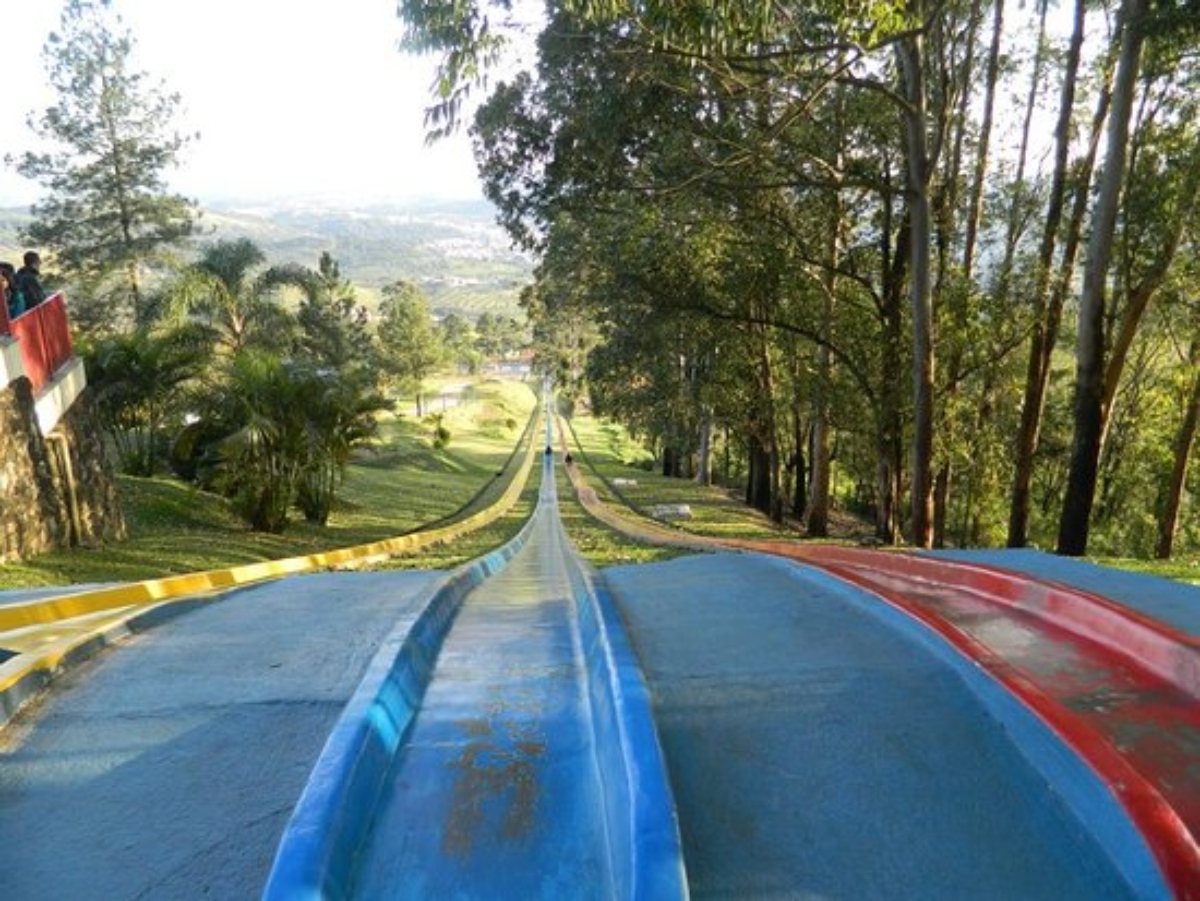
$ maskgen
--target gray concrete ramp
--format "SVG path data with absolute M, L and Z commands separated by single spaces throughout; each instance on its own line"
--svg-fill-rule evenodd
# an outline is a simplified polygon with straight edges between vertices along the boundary
M 437 572 L 323 574 L 291 578 L 248 589 L 133 638 L 116 653 L 105 653 L 65 676 L 50 694 L 0 732 L 0 899 L 253 898 L 261 891 L 280 835 L 330 729 L 385 634 L 416 613 L 416 602 Z
M 698 898 L 797 898 L 1044 899 L 1048 900 L 1158 897 L 1133 886 L 1095 835 L 1106 817 L 1136 845 L 1136 834 L 1096 778 L 1065 754 L 1063 778 L 1094 780 L 1096 821 L 1084 823 L 1068 808 L 1036 762 L 1064 753 L 1050 737 L 1027 738 L 1038 726 L 1016 710 L 1003 722 L 981 700 L 982 687 L 964 664 L 917 626 L 869 596 L 810 569 L 766 556 L 725 554 L 683 558 L 662 564 L 609 569 L 605 576 L 624 615 L 655 700 L 655 715 L 677 804 L 692 895 Z M 1148 852 L 1140 846 L 1129 853 L 1152 869 Z

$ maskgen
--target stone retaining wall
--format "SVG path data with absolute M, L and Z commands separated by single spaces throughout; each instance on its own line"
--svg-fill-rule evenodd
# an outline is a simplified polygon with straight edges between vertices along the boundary
M 14 561 L 78 544 L 93 545 L 125 537 L 125 526 L 118 499 L 114 475 L 105 455 L 103 440 L 90 391 L 84 391 L 49 437 L 42 435 L 36 419 L 31 383 L 23 376 L 0 390 L 0 563 Z
M 126 539 L 127 533 L 116 485 L 115 474 L 109 462 L 92 391 L 89 387 L 79 396 L 55 429 L 55 435 L 62 435 L 63 446 L 69 453 L 69 471 L 60 472 L 60 479 L 74 481 L 73 495 L 64 490 L 64 497 L 74 497 L 78 533 L 74 537 L 75 544 L 94 545 Z

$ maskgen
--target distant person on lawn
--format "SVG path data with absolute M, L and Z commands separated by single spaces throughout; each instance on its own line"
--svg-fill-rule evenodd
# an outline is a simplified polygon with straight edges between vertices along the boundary
M 25 311 L 29 310 L 41 303 L 47 298 L 40 281 L 40 256 L 34 251 L 27 251 L 23 257 L 24 266 L 15 273 L 15 286 L 18 294 L 23 295 Z

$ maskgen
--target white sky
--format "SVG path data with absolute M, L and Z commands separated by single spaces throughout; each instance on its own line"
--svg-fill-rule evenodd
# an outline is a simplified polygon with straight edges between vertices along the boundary
M 183 98 L 175 123 L 180 130 L 201 133 L 183 153 L 179 168 L 167 176 L 172 188 L 201 200 L 338 198 L 352 200 L 438 198 L 462 199 L 482 197 L 465 132 L 426 148 L 423 109 L 429 102 L 435 58 L 405 55 L 396 46 L 402 29 L 392 0 L 112 0 L 136 41 L 131 64 Z M 0 207 L 35 202 L 42 189 L 2 164 L 3 155 L 31 148 L 32 138 L 25 126 L 26 115 L 52 104 L 41 47 L 60 21 L 60 0 L 0 0 L 4 74 L 0 84 L 7 124 L 0 132 Z
M 423 110 L 429 103 L 435 58 L 406 55 L 396 47 L 402 29 L 393 0 L 111 0 L 136 40 L 132 64 L 183 97 L 175 123 L 181 131 L 201 133 L 183 153 L 178 170 L 167 175 L 172 188 L 200 200 L 339 199 L 353 202 L 429 198 L 474 199 L 482 196 L 465 132 L 426 148 Z M 35 202 L 41 189 L 2 164 L 4 155 L 30 149 L 32 138 L 24 124 L 28 112 L 42 112 L 54 99 L 47 86 L 42 48 L 50 32 L 57 28 L 63 0 L 0 0 L 0 96 L 6 111 L 0 133 L 0 207 Z M 1032 31 L 1033 8 L 1025 5 L 1006 17 L 1009 29 Z M 1065 8 L 1052 17 L 1057 30 L 1065 29 Z M 1045 145 L 1052 124 L 1035 136 Z M 1047 152 L 1041 145 L 1034 150 L 1035 163 Z M 523 0 L 517 6 L 535 8 L 538 4 Z M 1004 97 L 1010 107 L 1024 100 Z

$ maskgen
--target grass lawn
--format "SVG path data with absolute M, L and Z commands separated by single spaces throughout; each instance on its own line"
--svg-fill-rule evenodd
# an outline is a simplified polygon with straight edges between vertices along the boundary
M 1170 560 L 1166 561 L 1108 557 L 1087 557 L 1089 561 L 1099 564 L 1128 571 L 1145 573 L 1200 586 L 1200 558 Z
M 614 506 L 627 505 L 647 517 L 654 504 L 689 504 L 694 519 L 676 525 L 683 530 L 713 537 L 802 538 L 797 532 L 780 530 L 766 516 L 745 506 L 739 499 L 720 489 L 700 486 L 688 480 L 663 477 L 653 469 L 650 455 L 627 435 L 621 427 L 584 415 L 577 415 L 569 421 L 573 434 L 568 435 L 585 479 L 603 501 Z M 657 559 L 655 549 L 634 544 L 591 519 L 580 508 L 578 518 L 569 519 L 564 501 L 564 518 L 574 539 L 578 530 L 580 550 L 597 566 Z M 1164 561 L 1106 557 L 1088 557 L 1092 562 L 1109 567 L 1150 574 L 1178 581 L 1200 584 L 1200 559 L 1193 557 Z M 614 484 L 614 480 L 635 480 L 636 485 Z M 560 496 L 565 499 L 571 489 L 560 487 Z
M 442 422 L 450 432 L 449 445 L 440 451 L 432 446 L 433 424 L 410 417 L 386 417 L 375 446 L 361 451 L 351 465 L 328 526 L 306 524 L 298 513 L 282 536 L 251 532 L 229 511 L 225 500 L 168 478 L 119 477 L 119 488 L 130 534 L 129 540 L 93 549 L 82 548 L 48 554 L 27 561 L 0 566 L 0 589 L 137 580 L 225 567 L 369 543 L 470 514 L 492 502 L 503 491 L 506 479 L 499 477 L 512 457 L 536 401 L 530 387 L 513 381 L 491 380 L 475 382 L 463 392 L 459 405 L 447 411 Z M 441 566 L 435 554 L 428 565 Z
M 691 552 L 680 549 L 663 547 L 635 542 L 592 517 L 576 499 L 570 482 L 561 466 L 555 466 L 556 484 L 559 500 L 560 517 L 571 541 L 577 551 L 595 567 L 601 568 L 614 565 L 657 562 L 673 558 Z
M 627 506 L 644 516 L 650 517 L 652 507 L 658 504 L 688 504 L 692 512 L 692 519 L 676 524 L 687 532 L 714 537 L 775 538 L 798 537 L 797 533 L 782 529 L 724 489 L 699 485 L 688 479 L 664 477 L 652 467 L 649 455 L 627 436 L 622 428 L 588 416 L 575 415 L 569 422 L 568 437 L 584 477 L 602 501 L 614 506 Z
M 529 478 L 518 500 L 506 514 L 488 525 L 468 533 L 451 542 L 424 548 L 417 553 L 392 557 L 389 562 L 372 568 L 379 569 L 451 569 L 483 555 L 508 542 L 517 535 L 536 507 L 541 483 L 540 457 L 532 467 Z

